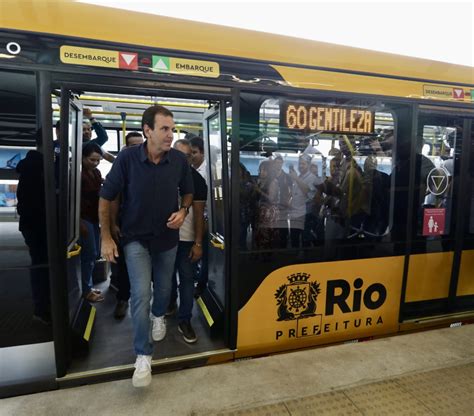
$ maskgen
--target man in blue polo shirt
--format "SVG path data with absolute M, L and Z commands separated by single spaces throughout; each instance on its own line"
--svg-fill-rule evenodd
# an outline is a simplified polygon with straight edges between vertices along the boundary
M 100 193 L 99 210 L 102 238 L 102 256 L 113 263 L 118 255 L 117 247 L 110 233 L 110 212 L 111 202 L 122 192 L 121 231 L 124 252 L 131 285 L 131 312 L 134 329 L 134 346 L 137 357 L 132 383 L 136 387 L 146 387 L 151 381 L 151 362 L 153 350 L 153 344 L 149 338 L 151 322 L 153 340 L 160 341 L 166 336 L 166 329 L 164 317 L 169 302 L 171 283 L 179 237 L 179 228 L 183 223 L 193 200 L 193 185 L 191 171 L 185 156 L 177 150 L 171 148 L 174 127 L 173 114 L 167 109 L 156 104 L 145 111 L 142 118 L 142 129 L 147 141 L 143 144 L 125 149 L 119 153 L 106 180 Z M 150 314 L 151 282 L 153 278 L 153 301 Z M 181 205 L 178 209 L 178 192 L 181 197 Z

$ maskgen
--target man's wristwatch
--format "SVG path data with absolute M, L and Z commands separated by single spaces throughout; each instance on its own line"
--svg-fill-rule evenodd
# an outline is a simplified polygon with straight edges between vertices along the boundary
M 180 208 L 180 210 L 183 209 L 186 211 L 186 214 L 189 214 L 189 210 L 190 208 L 191 207 L 187 206 L 182 205 Z
M 202 244 L 200 243 L 194 242 L 194 246 L 201 247 L 202 247 Z

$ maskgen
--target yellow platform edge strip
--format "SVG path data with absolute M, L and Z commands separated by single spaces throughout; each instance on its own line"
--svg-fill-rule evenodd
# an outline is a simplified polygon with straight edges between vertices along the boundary
M 210 327 L 214 324 L 214 321 L 210 314 L 208 309 L 206 305 L 204 303 L 201 297 L 200 296 L 197 300 L 197 302 L 201 309 Z
M 84 339 L 87 341 L 89 341 L 96 312 L 96 308 L 95 307 L 91 307 L 91 311 L 90 312 L 88 321 L 84 334 Z

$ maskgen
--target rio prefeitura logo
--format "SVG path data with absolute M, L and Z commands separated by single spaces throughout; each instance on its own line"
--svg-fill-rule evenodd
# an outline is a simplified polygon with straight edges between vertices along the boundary
M 277 302 L 278 310 L 277 308 L 278 317 L 277 321 L 286 321 L 316 316 L 317 296 L 321 292 L 319 283 L 308 281 L 311 274 L 301 273 L 296 273 L 287 277 L 289 283 L 279 287 L 275 294 Z

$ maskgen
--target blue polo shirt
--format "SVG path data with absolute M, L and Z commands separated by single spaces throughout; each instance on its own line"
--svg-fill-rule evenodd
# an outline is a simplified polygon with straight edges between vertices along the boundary
M 110 201 L 114 200 L 122 192 L 122 202 L 120 218 L 123 244 L 133 241 L 139 241 L 145 244 L 149 244 L 154 250 L 165 251 L 174 247 L 179 242 L 179 230 L 170 229 L 166 225 L 171 214 L 178 210 L 178 195 L 192 194 L 194 191 L 191 170 L 184 154 L 174 149 L 165 153 L 159 164 L 154 164 L 147 158 L 146 142 L 141 145 L 123 149 L 116 158 L 100 192 L 100 197 Z

